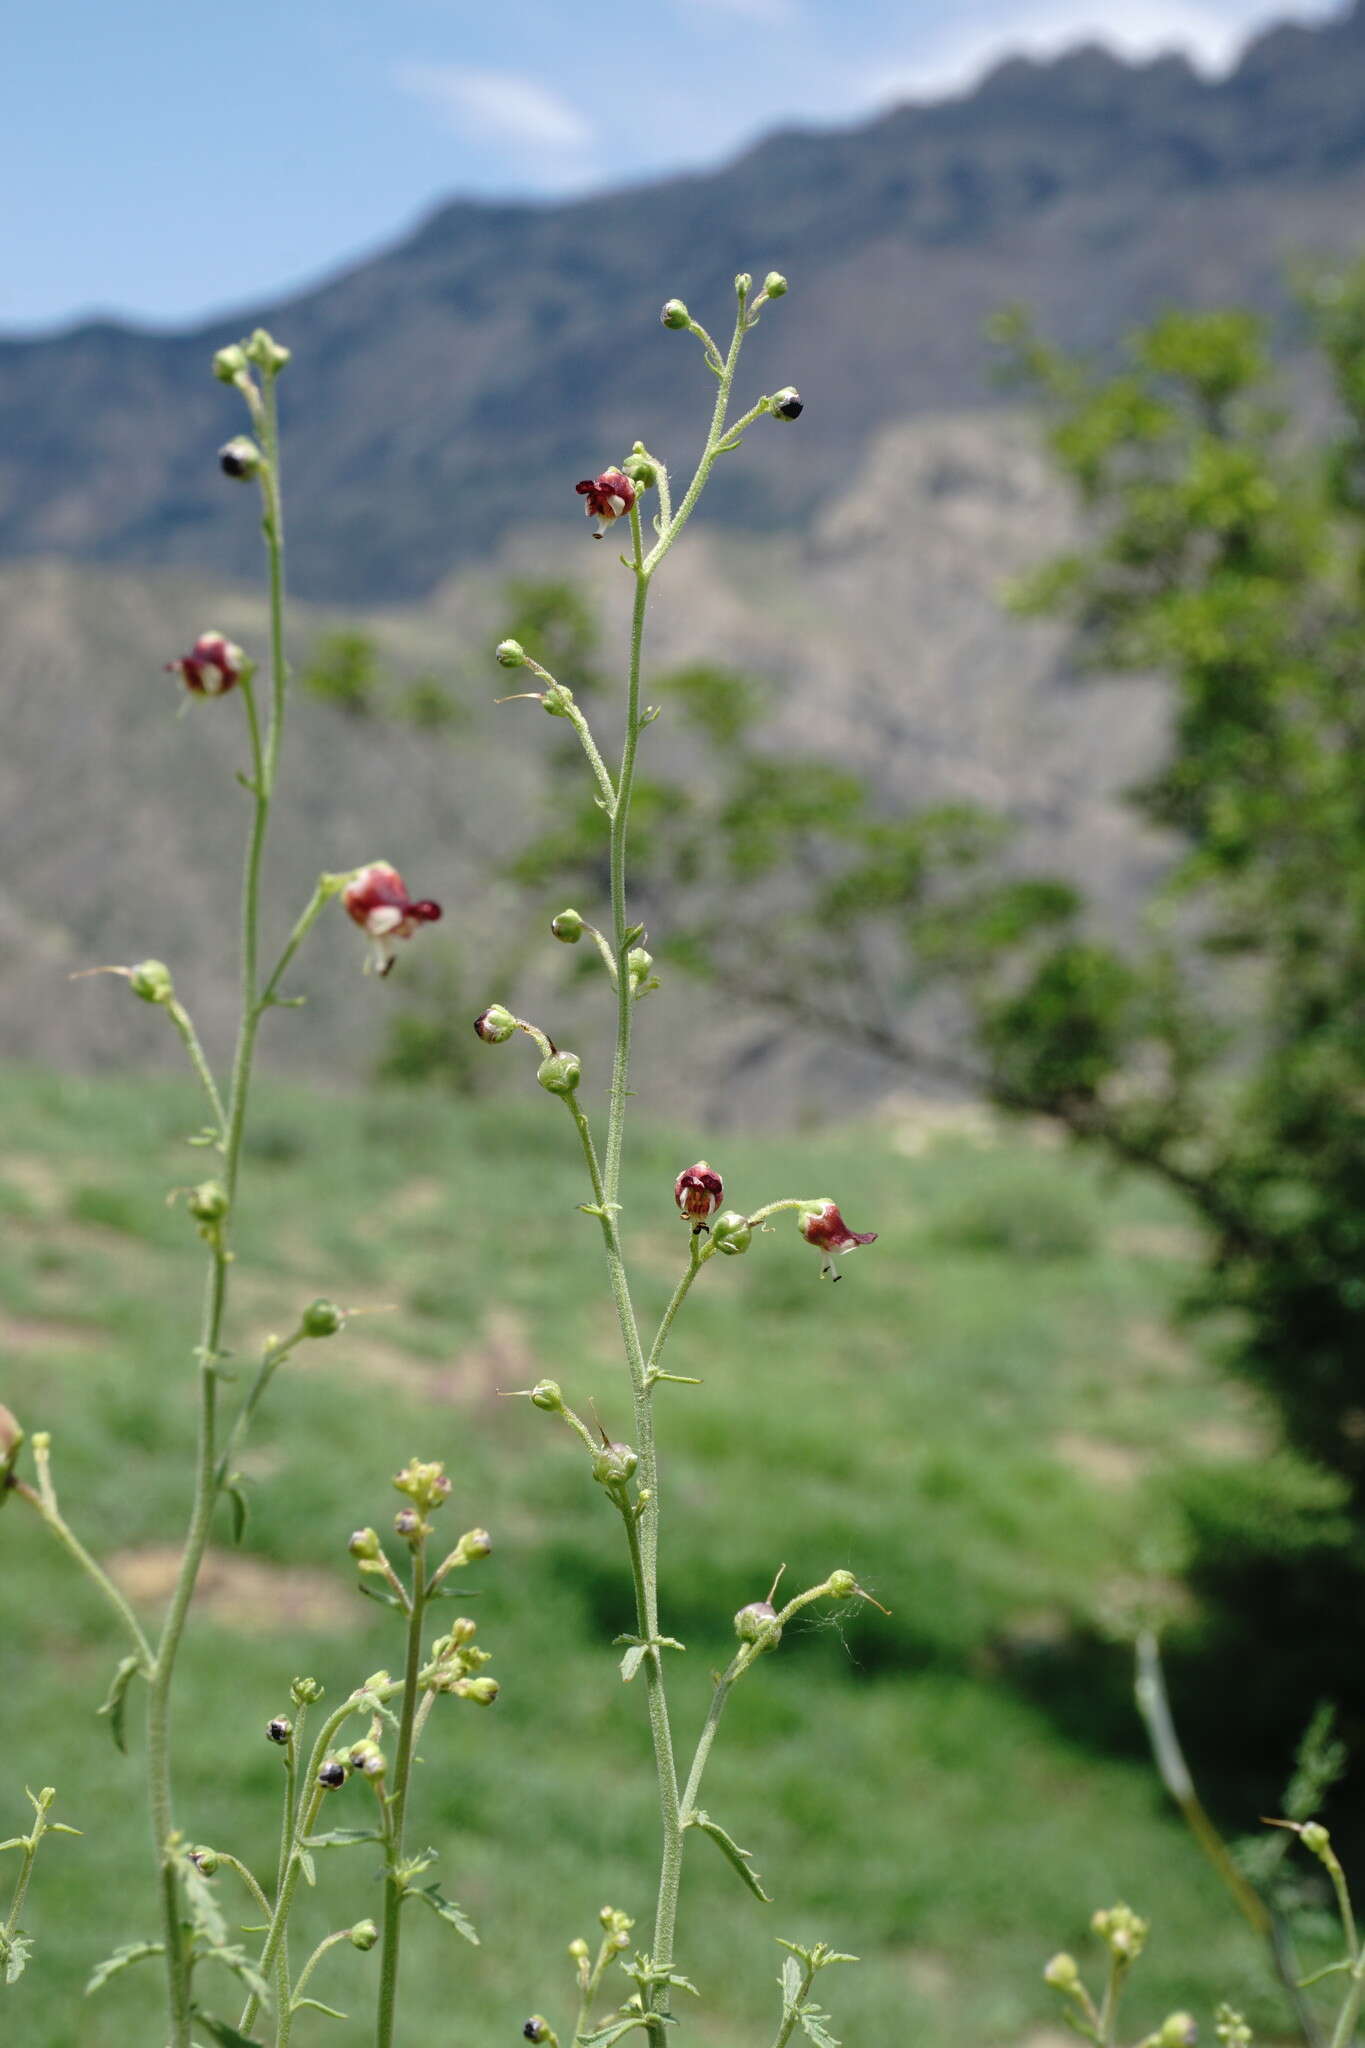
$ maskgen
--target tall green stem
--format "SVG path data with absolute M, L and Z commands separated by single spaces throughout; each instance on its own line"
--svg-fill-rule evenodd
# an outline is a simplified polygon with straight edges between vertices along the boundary
M 222 1230 L 213 1238 L 198 1350 L 200 1391 L 194 1501 L 178 1573 L 150 1675 L 147 1714 L 147 1769 L 149 1806 L 159 1886 L 168 1986 L 172 2048 L 190 2048 L 192 2013 L 189 1957 L 183 1936 L 172 1838 L 174 1834 L 170 1704 L 175 1665 L 220 1490 L 217 1444 L 217 1390 L 229 1257 Z M 241 1007 L 224 1139 L 224 1179 L 230 1214 L 236 1191 L 256 1036 L 263 1007 L 258 995 L 259 912 L 262 862 L 282 739 L 285 701 L 283 546 L 276 405 L 273 378 L 267 375 L 260 416 L 264 460 L 261 472 L 263 527 L 269 566 L 271 666 L 271 704 L 263 745 L 251 678 L 242 681 L 253 762 L 252 789 L 254 805 L 243 879 L 241 937 Z
M 377 2048 L 392 2048 L 396 2015 L 402 1912 L 406 1888 L 402 1867 L 405 1814 L 412 1766 L 427 1588 L 424 1535 L 418 1535 L 413 1543 L 406 1665 L 392 1793 L 388 1801 L 386 1841 L 388 1859 L 382 1938 L 381 1972 L 376 2037 Z

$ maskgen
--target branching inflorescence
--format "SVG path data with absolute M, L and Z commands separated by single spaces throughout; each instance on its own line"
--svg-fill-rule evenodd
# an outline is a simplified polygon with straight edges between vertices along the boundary
M 262 1879 L 231 1851 L 195 1842 L 179 1820 L 172 1765 L 172 1705 L 179 1650 L 216 1514 L 228 1504 L 238 1540 L 247 1515 L 239 1455 L 271 1382 L 298 1347 L 337 1336 L 355 1311 L 321 1298 L 304 1305 L 289 1333 L 264 1340 L 254 1374 L 234 1398 L 227 1337 L 246 1121 L 259 1028 L 270 1009 L 291 1004 L 284 981 L 302 945 L 333 898 L 370 941 L 369 968 L 386 976 L 398 946 L 441 915 L 383 859 L 322 876 L 268 972 L 258 957 L 263 861 L 279 776 L 287 700 L 283 529 L 276 391 L 290 354 L 262 329 L 214 357 L 214 374 L 244 400 L 250 426 L 218 452 L 224 475 L 259 489 L 271 606 L 266 686 L 258 700 L 256 664 L 220 631 L 207 631 L 167 666 L 193 701 L 233 700 L 243 712 L 248 764 L 238 778 L 250 802 L 242 889 L 240 1014 L 229 1072 L 221 1081 L 165 963 L 105 968 L 172 1024 L 203 1094 L 207 1122 L 189 1141 L 215 1156 L 204 1178 L 175 1191 L 205 1249 L 205 1294 L 194 1361 L 199 1399 L 193 1497 L 173 1591 L 159 1628 L 152 1632 L 62 1514 L 46 1432 L 31 1435 L 0 1407 L 0 1497 L 22 1500 L 101 1594 L 125 1647 L 101 1710 L 121 1750 L 130 1702 L 143 1688 L 147 1796 L 160 1922 L 154 1937 L 130 1942 L 94 1969 L 90 1991 L 146 1960 L 164 1970 L 169 2048 L 288 2040 L 300 2011 L 333 2012 L 315 1996 L 316 1975 L 333 1949 L 380 1950 L 374 2035 L 378 2048 L 396 2041 L 402 1909 L 415 1898 L 470 1942 L 479 1937 L 430 1874 L 434 1851 L 412 1852 L 407 1822 L 413 1762 L 438 1698 L 490 1705 L 499 1689 L 467 1617 L 432 1635 L 433 1607 L 458 1593 L 452 1577 L 490 1554 L 489 1535 L 472 1528 L 435 1564 L 427 1550 L 451 1485 L 440 1462 L 413 1459 L 393 1480 L 404 1500 L 392 1527 L 407 1568 L 396 1568 L 374 1528 L 357 1529 L 347 1544 L 365 1590 L 401 1615 L 405 1639 L 401 1674 L 378 1670 L 339 1700 L 305 1746 L 305 1727 L 324 1695 L 316 1679 L 297 1676 L 263 1733 L 282 1763 L 281 1837 L 274 1871 Z M 480 1038 L 497 1045 L 523 1033 L 537 1046 L 539 1085 L 565 1104 L 583 1153 L 590 1197 L 580 1206 L 599 1226 L 633 1402 L 632 1443 L 590 1429 L 552 1380 L 526 1390 L 533 1405 L 565 1422 L 620 1523 L 634 1587 L 634 1627 L 618 1639 L 622 1680 L 642 1678 L 660 1799 L 660 1869 L 649 1947 L 632 1951 L 628 1913 L 604 1907 L 599 1950 L 574 1940 L 574 2048 L 602 2048 L 637 2029 L 662 2042 L 675 1993 L 695 1989 L 674 1964 L 674 1933 L 687 1836 L 707 1835 L 753 1894 L 768 1899 L 748 1854 L 701 1805 L 702 1777 L 732 1688 L 814 1602 L 871 1599 L 846 1566 L 777 1605 L 777 1583 L 735 1616 L 736 1650 L 715 1688 L 687 1771 L 676 1763 L 663 1656 L 684 1646 L 660 1630 L 660 1470 L 654 1411 L 659 1387 L 697 1382 L 662 1363 L 680 1311 L 705 1265 L 745 1254 L 778 1215 L 791 1213 L 824 1272 L 875 1235 L 850 1231 L 832 1198 L 781 1197 L 748 1210 L 725 1208 L 723 1177 L 703 1159 L 678 1174 L 673 1196 L 687 1231 L 685 1265 L 647 1346 L 637 1316 L 622 1243 L 622 1169 L 635 1004 L 661 987 L 642 927 L 629 921 L 627 842 L 640 738 L 659 711 L 640 702 L 644 627 L 652 581 L 691 517 L 712 469 L 760 418 L 796 421 L 802 400 L 789 386 L 729 416 L 743 338 L 788 285 L 774 272 L 758 291 L 738 276 L 733 334 L 725 352 L 675 299 L 663 308 L 663 326 L 695 336 L 718 388 L 702 456 L 675 508 L 667 467 L 642 446 L 576 486 L 599 537 L 621 523 L 634 596 L 619 765 L 610 768 L 571 689 L 508 640 L 496 659 L 537 678 L 531 697 L 577 732 L 594 786 L 610 854 L 610 909 L 602 930 L 569 908 L 552 921 L 557 941 L 592 940 L 615 1002 L 616 1032 L 600 1151 L 582 1098 L 582 1063 L 535 1024 L 494 1003 L 475 1023 Z M 296 1968 L 288 1937 L 299 1888 L 316 1884 L 318 1855 L 332 1849 L 368 1848 L 381 1863 L 383 1914 L 335 1927 Z M 786 1944 L 776 2048 L 800 2028 L 821 2048 L 836 2048 L 811 1989 L 818 1972 L 844 1955 Z M 42 1835 L 72 1831 L 46 1819 L 54 1794 L 42 1791 L 32 1832 L 0 1846 L 22 1853 L 15 1897 L 0 1927 L 0 1977 L 16 1979 L 32 1947 L 18 1921 Z M 370 1787 L 361 1826 L 326 1826 L 324 1808 L 349 1780 Z M 235 2023 L 207 2004 L 226 1972 L 242 1999 Z M 539 2012 L 522 2029 L 532 2042 L 559 2038 Z M 232 1926 L 224 1890 L 239 1888 L 247 1922 Z M 631 1989 L 608 1996 L 607 1971 L 619 1963 Z M 651 492 L 657 507 L 647 536 L 643 508 Z
M 477 1036 L 494 1045 L 525 1034 L 540 1052 L 537 1081 L 566 1105 L 581 1145 L 591 1197 L 581 1207 L 599 1225 L 632 1395 L 634 1443 L 616 1442 L 589 1428 L 551 1379 L 527 1390 L 534 1407 L 560 1416 L 580 1442 L 591 1474 L 620 1518 L 634 1587 L 635 1628 L 620 1637 L 622 1679 L 643 1678 L 658 1786 L 661 1834 L 660 1868 L 650 1948 L 622 1964 L 634 1988 L 609 2015 L 594 2017 L 606 1960 L 591 1965 L 586 1941 L 573 1943 L 580 2002 L 572 2037 L 577 2048 L 602 2047 L 637 2028 L 663 2041 L 675 1991 L 694 1988 L 675 1968 L 674 1937 L 686 1838 L 692 1830 L 710 1837 L 755 1895 L 767 1899 L 747 1854 L 699 1804 L 703 1775 L 722 1714 L 735 1684 L 763 1653 L 776 1649 L 788 1621 L 815 1601 L 868 1598 L 850 1570 L 839 1568 L 777 1609 L 771 1597 L 748 1604 L 735 1618 L 739 1649 L 718 1681 L 688 1770 L 677 1768 L 663 1656 L 684 1646 L 661 1631 L 658 1570 L 661 1497 L 654 1400 L 662 1383 L 696 1383 L 661 1363 L 677 1317 L 703 1267 L 715 1258 L 742 1256 L 779 1213 L 794 1212 L 802 1237 L 821 1253 L 821 1272 L 837 1276 L 834 1259 L 874 1240 L 875 1233 L 853 1233 L 830 1198 L 780 1198 L 746 1212 L 723 1208 L 724 1180 L 704 1159 L 680 1172 L 674 1198 L 689 1231 L 684 1269 L 647 1347 L 635 1307 L 623 1246 L 621 1176 L 635 1005 L 660 986 L 643 928 L 630 920 L 626 874 L 630 817 L 640 737 L 660 712 L 640 701 L 644 629 L 652 581 L 691 517 L 716 461 L 738 449 L 748 428 L 763 417 L 794 422 L 803 406 L 793 386 L 762 398 L 731 420 L 732 389 L 744 339 L 768 304 L 786 294 L 786 279 L 772 272 L 757 293 L 747 273 L 735 279 L 736 313 L 729 348 L 723 350 L 675 298 L 663 307 L 663 326 L 696 336 L 718 385 L 709 431 L 696 469 L 675 509 L 668 467 L 638 441 L 625 460 L 576 485 L 599 538 L 619 522 L 629 529 L 629 551 L 620 557 L 634 585 L 624 727 L 614 774 L 571 688 L 508 639 L 495 650 L 501 666 L 529 671 L 541 687 L 521 694 L 574 726 L 593 780 L 609 848 L 610 907 L 604 931 L 570 907 L 552 921 L 553 936 L 568 944 L 589 937 L 599 954 L 616 1006 L 616 1036 L 601 1149 L 582 1100 L 582 1063 L 536 1024 L 495 1003 L 475 1020 Z M 810 1979 L 831 1953 L 787 1963 L 781 2043 L 798 2024 L 819 2041 L 821 2017 L 809 2000 Z M 557 2041 L 548 2020 L 538 2013 L 525 2023 L 528 2040 Z M 619 1914 L 608 1922 L 608 1941 L 624 1947 L 627 1922 Z M 658 508 L 646 533 L 644 503 L 652 492 Z

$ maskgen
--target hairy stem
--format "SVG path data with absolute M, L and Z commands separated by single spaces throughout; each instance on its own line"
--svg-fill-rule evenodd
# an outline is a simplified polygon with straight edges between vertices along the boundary
M 405 1673 L 393 1789 L 388 1799 L 386 1830 L 388 1859 L 382 1937 L 381 1971 L 376 2036 L 377 2048 L 392 2048 L 396 2016 L 402 1911 L 406 1888 L 402 1867 L 405 1815 L 413 1759 L 415 1722 L 418 1704 L 418 1677 L 422 1661 L 422 1638 L 427 1590 L 424 1535 L 418 1535 L 412 1545 L 412 1569 Z

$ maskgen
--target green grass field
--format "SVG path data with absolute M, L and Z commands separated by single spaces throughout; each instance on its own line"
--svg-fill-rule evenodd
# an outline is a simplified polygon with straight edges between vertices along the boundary
M 1059 2037 L 1040 1965 L 1059 1946 L 1084 1950 L 1090 1908 L 1125 1897 L 1156 1923 L 1133 1993 L 1135 2037 L 1174 2006 L 1246 2001 L 1275 2025 L 1260 1953 L 1166 1805 L 1136 1742 L 1117 1752 L 1048 1711 L 1046 1668 L 1171 1542 L 1170 1471 L 1259 1456 L 1258 1417 L 1166 1324 L 1193 1246 L 1165 1197 L 1026 1142 L 946 1135 L 918 1150 L 884 1117 L 875 1129 L 703 1145 L 696 1132 L 641 1136 L 627 1176 L 627 1228 L 642 1316 L 656 1315 L 685 1260 L 671 1177 L 706 1148 L 745 1208 L 784 1194 L 836 1195 L 852 1225 L 882 1233 L 830 1289 L 788 1218 L 743 1259 L 712 1262 L 678 1328 L 670 1363 L 705 1385 L 663 1388 L 664 1624 L 689 1650 L 672 1662 L 677 1742 L 687 1755 L 740 1603 L 763 1595 L 781 1562 L 792 1591 L 847 1563 L 892 1611 L 825 1615 L 789 1637 L 738 1689 L 708 1777 L 705 1805 L 751 1852 L 777 1903 L 757 1904 L 705 1841 L 690 1837 L 678 1961 L 705 1993 L 687 2021 L 705 2048 L 759 2048 L 776 2028 L 778 1935 L 830 1941 L 864 1960 L 821 1981 L 844 2041 L 963 2048 Z M 611 1638 L 632 1623 L 619 1526 L 561 1423 L 501 1394 L 550 1373 L 618 1435 L 630 1416 L 601 1263 L 568 1121 L 546 1098 L 450 1106 L 412 1095 L 328 1096 L 264 1086 L 246 1167 L 232 1337 L 244 1361 L 316 1293 L 395 1311 L 356 1322 L 285 1367 L 251 1444 L 252 1517 L 237 1553 L 225 1514 L 184 1656 L 177 1739 L 180 1817 L 191 1835 L 273 1869 L 280 1758 L 262 1735 L 295 1673 L 314 1673 L 335 1698 L 400 1654 L 394 1616 L 356 1595 L 346 1536 L 393 1513 L 389 1474 L 410 1455 L 444 1458 L 455 1480 L 448 1532 L 482 1522 L 495 1537 L 473 1609 L 504 1690 L 492 1711 L 449 1702 L 428 1728 L 409 1832 L 442 1845 L 441 1879 L 483 1931 L 475 1951 L 433 1919 L 408 1926 L 407 2040 L 511 2043 L 532 2009 L 572 2029 L 567 1945 L 609 1900 L 648 1922 L 654 1876 L 654 1793 L 642 1694 L 620 1684 Z M 8 1072 L 0 1078 L 0 1398 L 54 1439 L 54 1470 L 68 1519 L 137 1588 L 156 1588 L 187 1511 L 200 1247 L 167 1191 L 204 1170 L 182 1139 L 203 1120 L 189 1087 Z M 56 1784 L 60 1813 L 84 1834 L 45 1845 L 24 1919 L 38 1946 L 28 1974 L 0 2002 L 0 2037 L 24 2048 L 154 2048 L 159 1977 L 149 1964 L 82 2002 L 83 1978 L 108 1951 L 155 1928 L 136 1734 L 121 1758 L 94 1712 L 121 1649 L 104 1611 L 21 1502 L 0 1520 L 0 1838 L 24 1822 L 23 1785 Z M 378 1907 L 372 1856 L 334 1852 L 300 1911 L 295 1948 Z M 343 1951 L 318 1995 L 363 2014 L 378 1959 Z M 295 2039 L 365 2039 L 365 2029 L 304 2015 Z M 335 1794 L 329 1825 L 363 1825 L 363 1786 Z

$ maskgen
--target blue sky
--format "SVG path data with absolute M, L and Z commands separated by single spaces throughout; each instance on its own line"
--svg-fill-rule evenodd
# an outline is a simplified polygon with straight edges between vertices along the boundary
M 1095 34 L 1133 53 L 1179 46 L 1212 68 L 1226 63 L 1247 33 L 1279 17 L 1318 18 L 1336 10 L 1324 0 L 1125 0 L 1120 24 L 1111 0 L 640 0 L 211 0 L 50 0 L 10 9 L 0 53 L 6 85 L 0 168 L 9 226 L 0 277 L 0 330 L 32 332 L 99 309 L 165 327 L 301 284 L 392 238 L 439 199 L 455 194 L 564 194 L 716 162 L 777 123 L 843 124 L 897 100 L 955 90 L 1011 49 L 1050 51 Z

